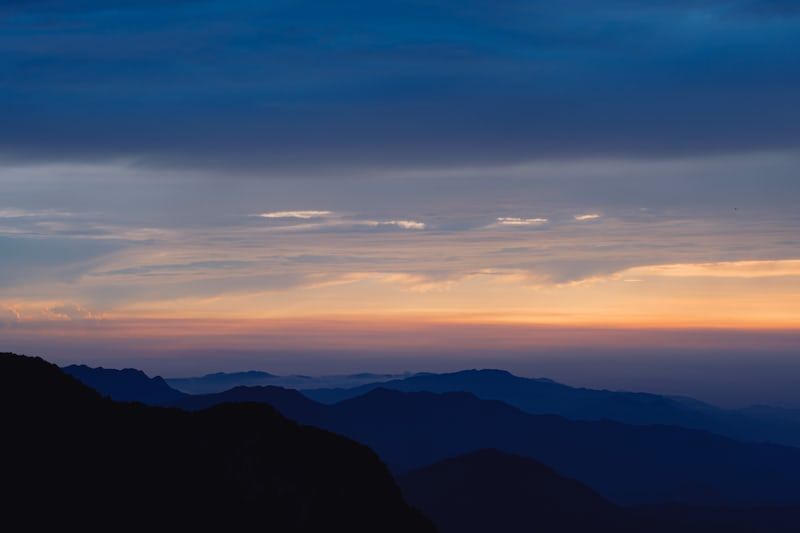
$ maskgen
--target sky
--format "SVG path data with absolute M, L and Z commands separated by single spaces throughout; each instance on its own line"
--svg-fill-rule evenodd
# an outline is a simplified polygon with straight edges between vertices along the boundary
M 659 389 L 732 403 L 747 386 L 746 401 L 800 405 L 790 390 L 800 333 L 800 9 L 790 0 L 613 0 L 267 1 L 37 0 L 0 3 L 0 337 L 2 348 L 68 362 L 137 366 L 166 375 L 251 368 L 289 372 L 404 371 L 500 366 L 588 385 Z M 750 383 L 763 371 L 763 387 Z

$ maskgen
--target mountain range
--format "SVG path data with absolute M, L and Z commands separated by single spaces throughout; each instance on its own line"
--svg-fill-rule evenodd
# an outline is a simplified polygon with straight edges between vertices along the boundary
M 172 390 L 163 405 L 201 413 L 242 405 L 267 404 L 293 421 L 338 433 L 370 447 L 390 466 L 408 501 L 431 517 L 442 532 L 455 531 L 540 532 L 603 531 L 793 533 L 800 517 L 800 448 L 743 441 L 684 426 L 721 412 L 790 424 L 797 418 L 794 410 L 757 407 L 734 413 L 689 399 L 636 393 L 576 389 L 547 380 L 521 378 L 499 370 L 469 371 L 448 374 L 419 374 L 381 384 L 368 384 L 350 389 L 293 390 L 274 386 L 239 386 L 220 393 L 191 395 Z M 115 386 L 125 382 L 126 399 L 151 402 L 154 383 L 163 392 L 163 381 L 135 372 L 84 369 L 83 378 L 101 388 L 106 396 L 121 397 Z M 528 411 L 568 412 L 570 417 Z M 654 424 L 647 420 L 663 420 L 684 425 Z M 475 392 L 445 392 L 451 388 L 469 389 Z M 486 399 L 478 395 L 502 397 L 505 401 Z M 607 413 L 627 421 L 622 423 L 602 414 Z M 312 400 L 313 395 L 330 403 Z
M 133 369 L 116 370 L 73 365 L 63 370 L 105 395 L 120 401 L 137 401 L 148 404 L 157 405 L 179 400 L 187 395 L 223 392 L 239 386 L 277 386 L 301 390 L 304 395 L 319 402 L 330 404 L 357 397 L 377 388 L 383 388 L 407 392 L 469 392 L 482 399 L 501 401 L 531 414 L 553 414 L 576 420 L 608 420 L 638 425 L 671 425 L 702 430 L 749 442 L 770 442 L 800 447 L 800 410 L 760 406 L 754 406 L 742 409 L 723 409 L 690 398 L 674 397 L 638 392 L 612 391 L 572 387 L 549 380 L 519 377 L 502 370 L 470 370 L 440 374 L 422 373 L 395 379 L 389 374 L 361 374 L 316 377 L 302 376 L 279 376 L 259 371 L 210 374 L 196 378 L 164 379 L 160 377 L 150 378 L 141 371 Z M 325 383 L 361 383 L 355 388 L 313 388 Z
M 407 392 L 469 392 L 482 399 L 502 401 L 531 414 L 554 414 L 577 420 L 609 420 L 640 425 L 664 424 L 709 431 L 741 440 L 757 442 L 770 442 L 800 446 L 800 411 L 760 406 L 741 409 L 722 409 L 694 399 L 635 392 L 601 390 L 571 387 L 546 379 L 521 378 L 503 370 L 467 370 L 458 372 L 441 374 L 423 373 L 404 378 L 367 384 L 351 388 L 302 390 L 306 396 L 324 403 L 332 403 L 360 396 L 378 387 Z
M 147 530 L 301 531 L 398 532 L 433 532 L 435 526 L 406 504 L 389 471 L 371 450 L 344 437 L 291 422 L 266 405 L 249 404 L 225 405 L 194 413 L 133 403 L 119 403 L 103 396 L 44 360 L 0 353 L 0 418 L 3 422 L 2 461 L 3 520 L 23 530 L 39 530 L 56 525 L 58 529 L 109 530 L 133 528 Z
M 586 484 L 613 502 L 625 505 L 674 502 L 720 505 L 800 504 L 800 449 L 772 444 L 746 443 L 707 432 L 666 425 L 634 425 L 608 421 L 578 421 L 551 415 L 532 415 L 502 402 L 480 399 L 469 393 L 409 393 L 386 389 L 375 389 L 362 396 L 327 405 L 313 401 L 296 391 L 273 387 L 239 387 L 223 393 L 187 397 L 170 404 L 185 409 L 203 409 L 214 405 L 244 401 L 268 403 L 286 416 L 301 423 L 324 428 L 349 437 L 370 447 L 398 474 L 448 458 L 486 448 L 491 448 L 538 460 L 562 474 Z
M 252 371 L 226 373 L 222 372 L 208 374 L 196 377 L 183 377 L 167 378 L 166 382 L 170 387 L 183 392 L 193 394 L 203 394 L 221 392 L 237 386 L 266 386 L 270 385 L 296 389 L 339 388 L 348 388 L 402 378 L 403 376 L 392 374 L 359 373 L 355 374 L 319 376 L 295 375 L 277 375 L 262 371 Z

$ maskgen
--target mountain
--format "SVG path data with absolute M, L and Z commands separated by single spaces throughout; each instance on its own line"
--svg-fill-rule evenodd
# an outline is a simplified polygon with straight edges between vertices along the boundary
M 492 450 L 482 450 L 450 459 L 399 476 L 398 481 L 407 500 L 433 520 L 441 533 L 523 533 L 613 532 L 638 531 L 632 517 L 581 483 L 563 477 L 537 461 Z
M 221 393 L 204 395 L 189 395 L 163 404 L 169 407 L 175 407 L 190 411 L 195 411 L 209 408 L 218 405 L 233 403 L 257 403 L 268 404 L 288 417 L 306 424 L 322 423 L 329 407 L 312 400 L 295 390 L 272 386 L 260 386 L 250 387 L 240 386 Z
M 531 414 L 554 414 L 577 420 L 608 420 L 641 425 L 664 424 L 704 430 L 743 440 L 758 442 L 772 442 L 800 447 L 800 418 L 796 411 L 762 408 L 735 410 L 725 410 L 691 399 L 632 392 L 622 392 L 570 387 L 550 380 L 523 378 L 501 370 L 467 370 L 448 374 L 418 374 L 404 379 L 368 384 L 348 389 L 320 389 L 302 391 L 310 398 L 325 403 L 333 403 L 362 395 L 377 388 L 385 388 L 407 392 L 469 392 L 482 399 L 502 401 Z
M 653 533 L 796 533 L 800 522 L 800 508 L 768 508 L 704 507 L 669 505 L 628 508 L 616 506 L 581 483 L 564 477 L 537 461 L 493 450 L 480 450 L 415 470 L 399 477 L 398 481 L 408 501 L 434 520 L 441 533 L 479 533 L 490 531 L 497 533 L 618 533 L 647 531 Z
M 2 456 L 3 466 L 2 485 L 4 520 L 34 531 L 56 522 L 59 529 L 108 530 L 124 526 L 157 531 L 178 530 L 270 531 L 307 532 L 327 530 L 351 532 L 426 532 L 435 530 L 429 522 L 405 503 L 389 472 L 372 451 L 345 438 L 318 429 L 296 425 L 268 406 L 255 404 L 224 405 L 197 412 L 151 407 L 136 403 L 118 403 L 103 397 L 56 367 L 39 359 L 3 353 L 0 357 L 0 418 L 3 422 Z
M 172 388 L 191 394 L 208 394 L 222 392 L 238 386 L 277 386 L 296 389 L 343 387 L 354 387 L 369 383 L 376 383 L 398 378 L 399 375 L 362 373 L 347 375 L 317 376 L 294 375 L 286 376 L 276 375 L 260 371 L 248 371 L 231 373 L 215 373 L 197 377 L 177 378 L 168 378 L 167 382 Z
M 647 524 L 649 528 L 641 530 L 655 533 L 797 533 L 800 522 L 800 507 L 729 507 L 725 506 L 709 507 L 701 507 L 681 505 L 661 505 L 633 508 L 627 510 L 630 515 L 636 518 L 639 523 Z
M 577 421 L 550 415 L 531 415 L 499 401 L 482 400 L 469 393 L 407 393 L 386 389 L 376 389 L 362 396 L 331 405 L 315 404 L 296 393 L 287 393 L 268 387 L 246 393 L 247 401 L 271 403 L 286 416 L 299 422 L 327 429 L 361 442 L 376 451 L 394 471 L 400 473 L 465 453 L 490 448 L 539 460 L 564 475 L 582 482 L 615 503 L 634 504 L 675 502 L 721 505 L 800 504 L 800 449 L 770 444 L 745 443 L 707 432 L 671 426 L 638 426 L 609 421 Z M 234 394 L 210 395 L 202 400 L 203 406 L 234 401 L 246 392 L 239 390 Z
M 116 401 L 132 401 L 155 405 L 173 401 L 186 395 L 170 387 L 162 377 L 149 378 L 143 371 L 128 368 L 122 370 L 90 367 L 85 365 L 71 365 L 62 368 L 63 372 L 72 376 L 87 386 Z
M 170 386 L 185 393 L 194 394 L 205 394 L 221 392 L 237 386 L 259 386 L 269 384 L 278 377 L 270 373 L 259 371 L 245 371 L 247 372 L 225 373 L 221 372 L 209 374 L 198 377 L 176 378 L 169 378 L 167 381 Z

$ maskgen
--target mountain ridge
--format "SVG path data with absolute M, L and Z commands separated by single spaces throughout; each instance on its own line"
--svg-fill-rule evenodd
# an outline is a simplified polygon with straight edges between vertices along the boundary
M 185 394 L 170 387 L 161 376 L 150 377 L 142 371 L 134 368 L 116 369 L 109 369 L 101 367 L 90 367 L 86 365 L 70 365 L 61 368 L 62 371 L 74 377 L 84 384 L 116 401 L 133 401 L 153 405 L 157 405 L 183 397 Z
M 298 389 L 332 387 L 349 387 L 402 377 L 395 374 L 385 374 L 363 373 L 323 376 L 291 375 L 279 375 L 257 370 L 239 372 L 217 372 L 194 377 L 180 377 L 166 378 L 167 384 L 173 388 L 189 394 L 206 394 L 223 392 L 237 386 L 267 386 L 272 385 Z
M 402 379 L 373 383 L 347 389 L 306 389 L 301 392 L 313 400 L 330 404 L 361 395 L 375 388 L 387 388 L 407 392 L 447 392 L 468 391 L 482 399 L 502 401 L 531 414 L 554 414 L 577 420 L 609 420 L 638 425 L 664 424 L 703 430 L 753 442 L 771 442 L 800 447 L 800 416 L 797 411 L 774 408 L 727 410 L 688 397 L 674 397 L 648 393 L 572 387 L 544 378 L 524 378 L 499 369 L 473 369 L 441 374 L 427 373 L 416 374 Z

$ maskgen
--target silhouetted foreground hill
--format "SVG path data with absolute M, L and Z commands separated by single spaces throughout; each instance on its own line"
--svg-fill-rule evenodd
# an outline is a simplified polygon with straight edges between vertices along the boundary
M 581 483 L 565 478 L 537 461 L 493 450 L 481 450 L 415 470 L 399 477 L 398 481 L 408 501 L 434 520 L 441 533 L 580 533 L 797 533 L 800 523 L 800 508 L 763 508 L 757 509 L 722 507 L 705 508 L 669 505 L 638 508 L 623 508 L 614 505 Z
M 579 482 L 562 477 L 551 469 L 533 460 L 492 450 L 482 450 L 434 464 L 401 476 L 398 481 L 408 501 L 432 519 L 442 533 L 474 533 L 497 532 L 510 533 L 585 532 L 637 532 L 633 518 Z
M 439 374 L 418 374 L 402 379 L 372 383 L 349 389 L 313 389 L 301 391 L 310 398 L 325 403 L 333 403 L 360 396 L 374 389 L 383 388 L 408 392 L 469 392 L 482 399 L 499 400 L 532 414 L 554 414 L 577 420 L 610 420 L 639 425 L 665 424 L 705 430 L 738 439 L 756 442 L 771 442 L 800 446 L 800 413 L 791 410 L 760 407 L 737 410 L 721 409 L 699 401 L 645 393 L 612 391 L 570 387 L 550 380 L 525 378 L 500 370 L 466 370 L 458 372 Z
M 245 400 L 272 404 L 286 416 L 300 422 L 331 430 L 368 445 L 397 472 L 418 468 L 447 458 L 486 448 L 492 448 L 538 460 L 566 476 L 581 481 L 611 500 L 621 504 L 680 502 L 698 504 L 800 504 L 800 449 L 776 445 L 744 443 L 705 432 L 669 426 L 635 426 L 606 421 L 575 421 L 555 416 L 530 415 L 501 402 L 482 400 L 468 393 L 406 393 L 378 388 L 363 396 L 327 406 L 313 402 L 298 392 L 272 387 L 259 388 L 237 388 L 222 394 L 191 397 L 176 403 L 187 408 L 206 407 L 213 404 Z
M 178 410 L 112 402 L 40 359 L 0 354 L 0 416 L 3 426 L 2 449 L 2 503 L 4 524 L 19 523 L 23 530 L 36 530 L 46 523 L 58 524 L 58 530 L 104 529 L 110 531 L 135 527 L 150 531 L 204 531 L 214 528 L 221 531 L 366 531 L 421 532 L 434 530 L 427 520 L 407 506 L 387 470 L 370 450 L 349 440 L 315 428 L 299 426 L 265 406 L 253 404 L 227 405 L 192 413 Z
M 103 395 L 115 400 L 128 402 L 133 401 L 155 405 L 167 403 L 186 396 L 185 394 L 170 387 L 162 377 L 149 378 L 144 372 L 134 369 L 125 369 L 121 370 L 100 368 L 92 368 L 85 365 L 71 365 L 61 368 L 64 372 L 74 377 L 84 384 L 94 389 Z

